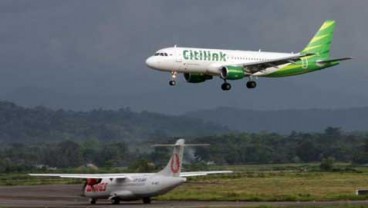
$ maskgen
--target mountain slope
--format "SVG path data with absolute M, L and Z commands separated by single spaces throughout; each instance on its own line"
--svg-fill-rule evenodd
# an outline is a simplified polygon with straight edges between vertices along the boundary
M 150 138 L 171 137 L 185 137 L 210 135 L 227 132 L 227 129 L 219 125 L 215 125 L 204 122 L 200 119 L 190 118 L 183 116 L 170 116 L 154 113 L 145 112 L 137 113 L 128 109 L 110 110 L 104 110 L 100 109 L 83 112 L 77 111 L 52 110 L 44 107 L 27 108 L 21 107 L 9 102 L 0 102 L 0 141 L 5 142 L 30 142 L 50 140 L 61 140 L 65 139 L 80 140 L 88 139 L 133 141 Z

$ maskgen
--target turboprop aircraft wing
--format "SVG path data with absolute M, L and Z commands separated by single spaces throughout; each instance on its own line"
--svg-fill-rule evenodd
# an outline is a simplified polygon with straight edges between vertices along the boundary
M 136 175 L 143 176 L 141 175 L 147 176 L 155 174 L 155 173 L 129 173 L 125 174 L 28 174 L 31 176 L 52 177 L 68 178 L 83 179 L 106 179 L 104 178 L 111 179 L 111 178 L 118 179 L 126 179 L 132 176 L 138 176 Z M 180 177 L 188 177 L 203 176 L 211 174 L 222 174 L 231 173 L 234 171 L 197 171 L 193 172 L 182 172 L 180 173 Z
M 132 176 L 138 176 L 136 175 L 143 176 L 141 175 L 147 176 L 155 174 L 155 173 L 129 173 L 125 174 L 28 174 L 31 176 L 53 177 L 68 178 L 85 179 L 89 179 L 93 178 L 94 179 L 102 179 L 106 178 L 111 179 L 109 178 L 120 179 L 124 179 L 128 178 Z M 222 174 L 231 173 L 234 171 L 198 171 L 194 172 L 182 172 L 180 173 L 180 177 L 186 177 L 203 176 L 211 174 Z
M 53 177 L 69 178 L 84 179 L 103 179 L 107 178 L 108 179 L 112 178 L 117 179 L 124 179 L 128 178 L 132 176 L 138 175 L 142 176 L 143 175 L 149 175 L 152 173 L 142 174 L 128 173 L 126 174 L 29 174 L 30 176 L 34 176 Z

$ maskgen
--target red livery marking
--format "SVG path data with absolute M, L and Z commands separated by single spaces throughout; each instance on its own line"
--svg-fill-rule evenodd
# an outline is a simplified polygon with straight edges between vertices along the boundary
M 88 192 L 105 192 L 107 188 L 108 183 L 98 183 L 100 184 L 90 185 L 87 184 L 85 191 Z
M 170 168 L 171 166 L 171 171 L 174 173 L 178 173 L 180 169 L 180 159 L 177 153 L 175 153 L 172 158 L 171 161 Z

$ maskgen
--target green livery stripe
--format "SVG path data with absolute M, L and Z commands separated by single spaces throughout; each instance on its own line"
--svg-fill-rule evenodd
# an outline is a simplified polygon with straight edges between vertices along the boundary
M 267 77 L 279 77 L 292 76 L 302 74 L 308 72 L 302 68 L 301 64 L 297 63 L 293 64 L 289 64 L 281 68 L 275 72 L 266 76 Z
M 272 73 L 265 76 L 266 77 L 281 77 L 298 75 L 315 71 L 319 70 L 333 66 L 337 65 L 340 63 L 337 61 L 333 62 L 329 62 L 322 65 L 318 65 L 317 62 L 319 58 L 315 56 L 314 56 L 310 58 L 303 58 L 304 65 L 301 60 L 295 63 L 289 64 L 282 67 L 278 70 Z
M 264 76 L 269 77 L 279 77 L 292 76 L 306 73 L 315 71 L 329 67 L 339 64 L 339 61 L 334 61 L 322 63 L 319 61 L 328 60 L 329 58 L 330 48 L 333 38 L 334 31 L 335 27 L 335 21 L 331 20 L 326 20 L 305 48 L 300 52 L 303 54 L 308 53 L 312 53 L 316 55 L 314 55 L 303 58 L 297 62 L 285 65 L 281 67 L 276 71 L 272 73 Z M 317 63 L 320 62 L 320 64 Z
M 329 51 L 332 42 L 335 26 L 335 21 L 331 20 L 326 20 L 323 24 L 308 44 L 301 52 L 302 53 L 313 53 L 321 59 L 328 59 L 329 57 Z

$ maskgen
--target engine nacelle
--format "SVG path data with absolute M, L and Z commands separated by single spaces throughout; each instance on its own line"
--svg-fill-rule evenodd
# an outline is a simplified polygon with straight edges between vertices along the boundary
M 235 80 L 244 78 L 245 74 L 244 72 L 244 68 L 240 66 L 225 66 L 221 68 L 221 75 L 220 73 L 221 78 L 229 80 Z
M 200 83 L 213 78 L 211 75 L 201 74 L 185 73 L 184 72 L 184 77 L 187 82 L 192 83 Z

